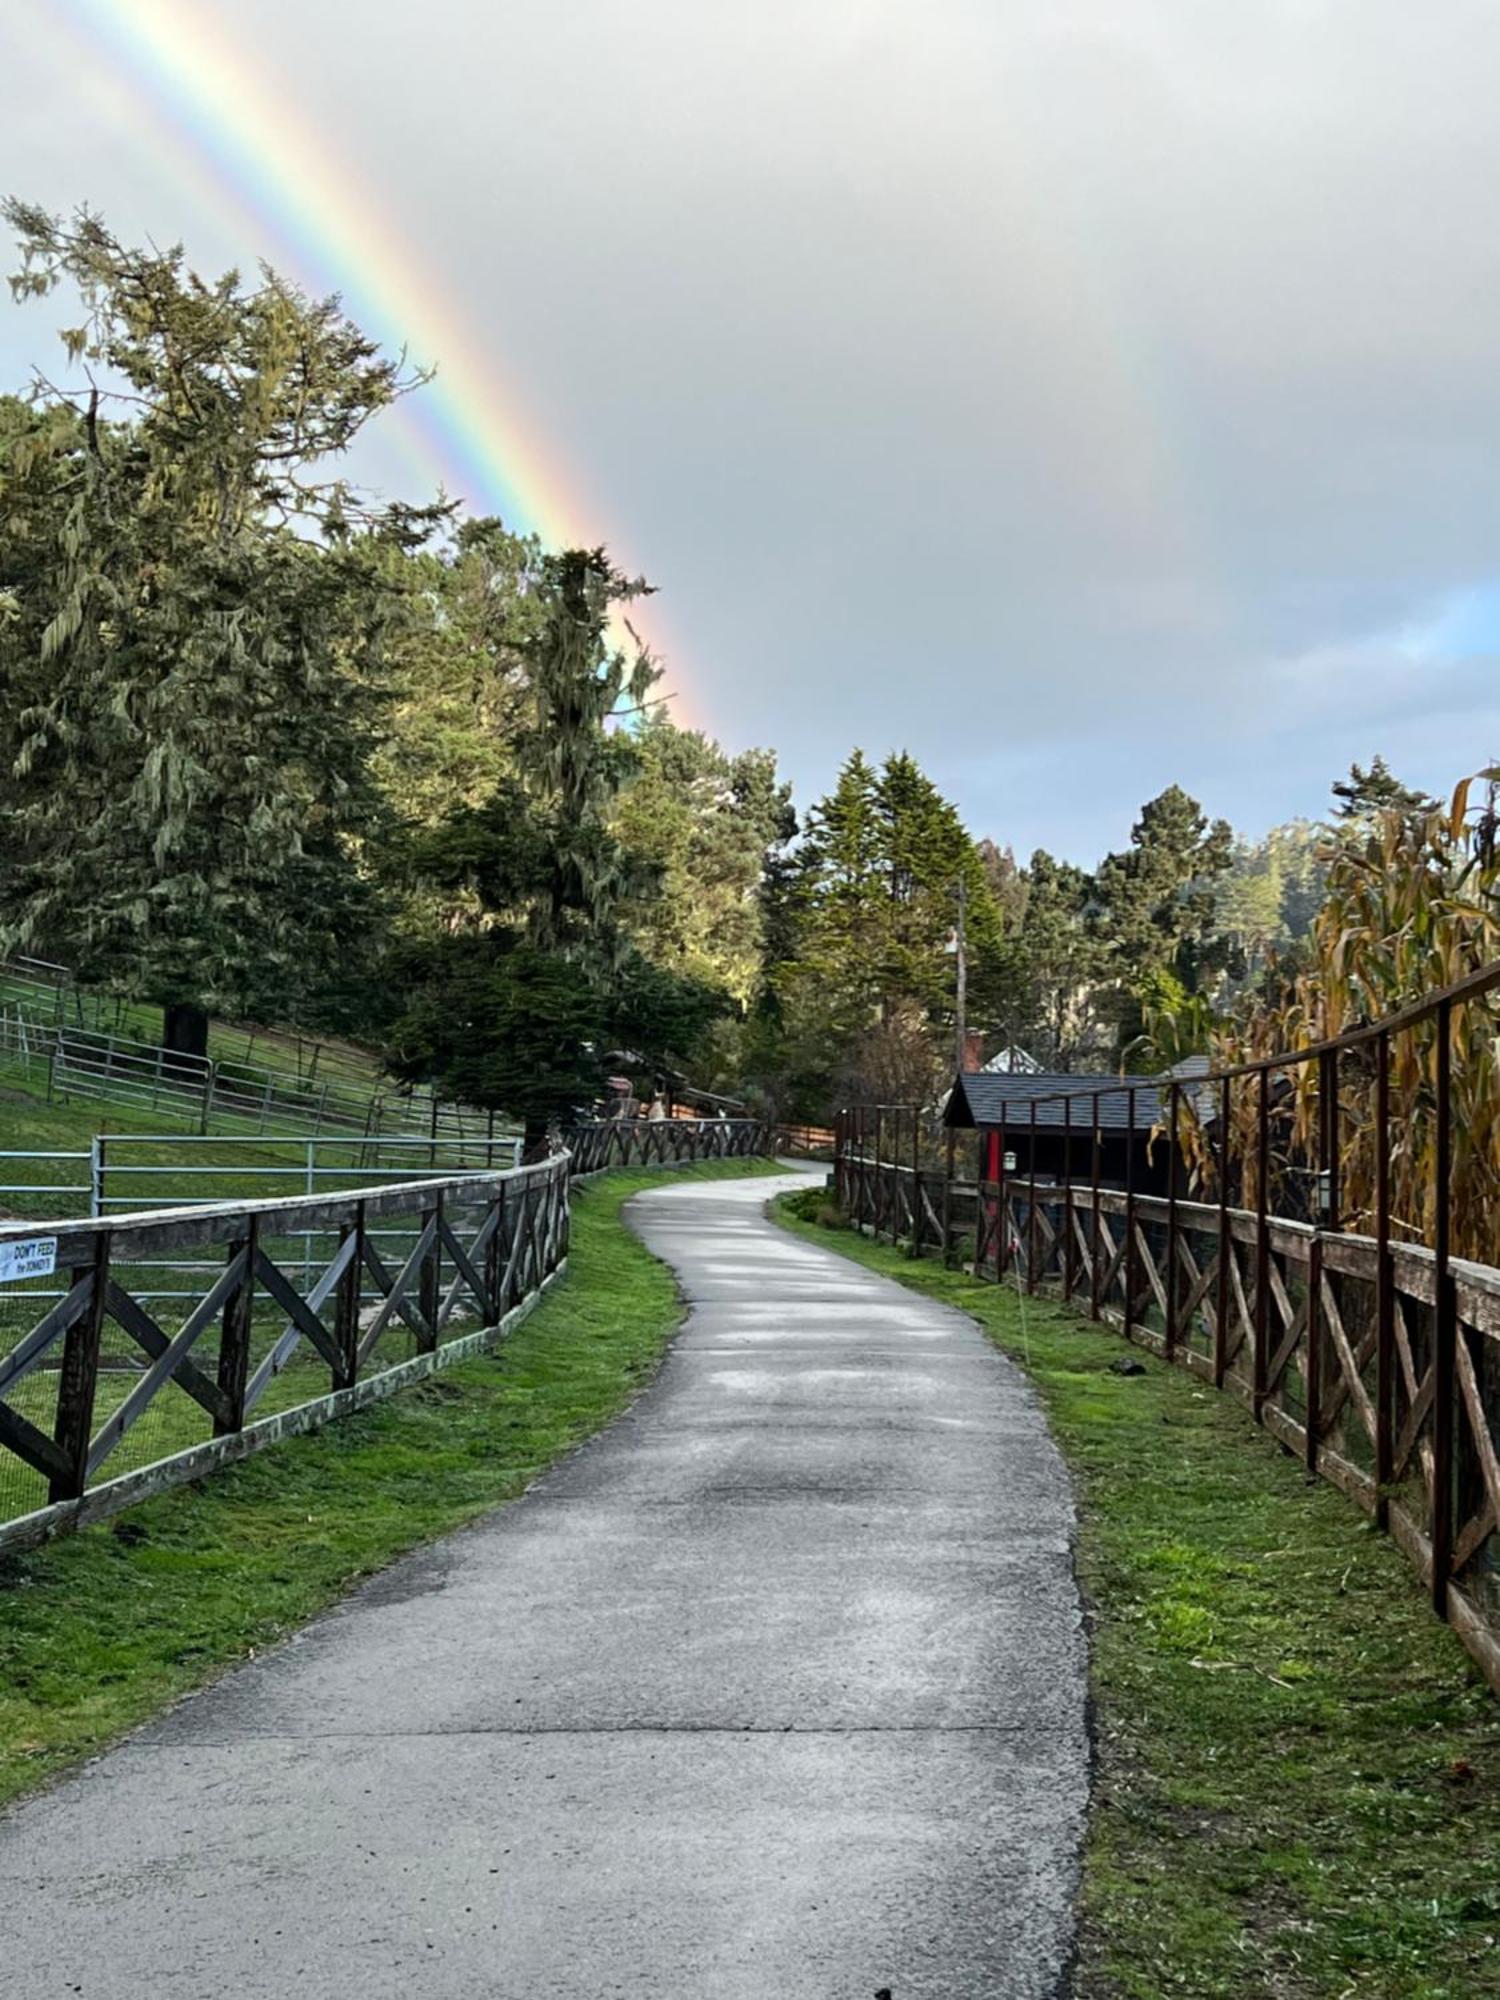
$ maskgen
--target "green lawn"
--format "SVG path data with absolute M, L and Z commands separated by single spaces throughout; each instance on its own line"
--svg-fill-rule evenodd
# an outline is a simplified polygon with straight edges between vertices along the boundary
M 196 1123 L 109 1103 L 50 1103 L 0 1076 L 0 1152 L 55 1151 L 87 1153 L 94 1135 L 127 1132 L 146 1130 L 166 1143 L 152 1146 L 132 1146 L 122 1154 L 132 1165 L 156 1167 L 211 1160 L 222 1169 L 211 1176 L 170 1183 L 160 1189 L 149 1179 L 118 1183 L 145 1197 L 161 1192 L 190 1190 L 196 1199 L 239 1199 L 289 1191 L 279 1182 L 269 1182 L 243 1169 L 278 1165 L 293 1171 L 305 1166 L 306 1152 L 294 1142 L 250 1145 L 232 1135 L 215 1136 L 210 1146 L 174 1147 L 172 1138 L 196 1136 Z M 0 1181 L 21 1188 L 0 1198 L 4 1218 L 39 1219 L 87 1213 L 88 1162 L 65 1163 L 0 1159 Z M 55 1185 L 75 1183 L 80 1193 L 74 1202 L 24 1191 L 27 1182 Z M 337 1152 L 326 1150 L 329 1159 L 346 1157 L 342 1144 Z M 349 1141 L 348 1158 L 354 1158 L 357 1138 Z
M 231 1200 L 303 1192 L 306 1152 L 294 1147 L 215 1140 L 209 1148 L 173 1146 L 171 1121 L 161 1122 L 159 1143 L 132 1146 L 127 1153 L 131 1166 L 173 1169 L 171 1177 L 110 1178 L 108 1189 L 132 1202 L 157 1196 Z M 85 1152 L 106 1118 L 129 1125 L 119 1107 L 54 1104 L 0 1086 L 0 1150 Z M 120 1473 L 202 1440 L 210 1434 L 209 1418 L 185 1393 L 173 1391 L 158 1398 L 110 1459 L 109 1472 Z M 0 1198 L 0 1215 L 32 1221 L 87 1214 L 88 1162 L 0 1160 L 0 1182 L 79 1186 L 77 1199 L 15 1191 Z M 8 1518 L 45 1503 L 45 1483 L 16 1457 L 0 1452 L 0 1518 Z M 256 1414 L 265 1415 L 326 1391 L 328 1373 L 303 1358 L 274 1380 Z M 50 1433 L 55 1409 L 56 1373 L 44 1370 L 32 1375 L 8 1400 L 20 1413 Z M 45 1309 L 47 1301 L 25 1298 L 23 1288 L 0 1288 L 0 1353 L 7 1351 Z M 95 1416 L 102 1420 L 134 1385 L 135 1372 L 105 1368 L 100 1380 Z M 285 1321 L 262 1294 L 258 1299 L 253 1337 L 256 1356 L 281 1333 Z M 137 1273 L 143 1284 L 192 1291 L 193 1275 L 164 1269 Z M 304 1246 L 299 1238 L 265 1246 L 293 1270 Z M 408 1340 L 398 1325 L 382 1345 L 385 1362 L 404 1359 Z M 156 1308 L 174 1330 L 191 1300 L 163 1300 Z M 309 1258 L 325 1260 L 332 1253 L 332 1239 L 306 1244 Z M 352 1147 L 319 1155 L 328 1165 L 361 1157 Z M 180 1168 L 212 1161 L 214 1171 L 184 1178 Z M 109 1349 L 140 1359 L 128 1341 L 118 1338 Z M 196 1283 L 201 1291 L 213 1280 L 207 1272 Z M 280 1178 L 267 1178 L 267 1168 L 283 1169 Z
M 381 1075 L 380 1061 L 372 1052 L 338 1037 L 299 1033 L 294 1029 L 237 1024 L 214 1018 L 208 1025 L 208 1052 L 213 1059 L 237 1062 L 259 1062 L 292 1073 L 310 1068 L 316 1048 L 317 1074 L 331 1073 L 374 1087 Z M 0 965 L 0 1002 L 19 1007 L 39 1024 L 59 1023 L 92 1033 L 114 1034 L 151 1045 L 160 1041 L 164 1013 L 158 1004 L 115 998 L 101 992 L 69 986 L 61 991 L 9 973 Z
M 1407 1563 L 1327 1484 L 1312 1483 L 1232 1399 L 1143 1354 L 1144 1375 L 1113 1374 L 1125 1344 L 1072 1312 L 907 1256 L 811 1218 L 827 1199 L 802 1194 L 777 1205 L 789 1228 L 970 1314 L 1031 1376 L 1075 1478 L 1080 1512 L 1078 1575 L 1091 1611 L 1092 1677 L 1098 1765 L 1087 1850 L 1077 1991 L 1082 2000 L 1155 2000 L 1178 1995 L 1260 2000 L 1466 2000 L 1500 1992 L 1500 1708 L 1451 1634 L 1434 1619 Z
M 576 1190 L 569 1274 L 501 1348 L 309 1437 L 291 1441 L 32 1554 L 0 1560 L 0 1801 L 16 1795 L 135 1725 L 185 1691 L 276 1640 L 396 1555 L 517 1494 L 556 1458 L 607 1422 L 649 1378 L 682 1315 L 674 1278 L 621 1224 L 618 1211 L 629 1194 L 663 1179 L 656 1171 L 617 1172 Z M 736 1160 L 682 1170 L 701 1178 L 732 1178 L 777 1170 L 770 1164 Z

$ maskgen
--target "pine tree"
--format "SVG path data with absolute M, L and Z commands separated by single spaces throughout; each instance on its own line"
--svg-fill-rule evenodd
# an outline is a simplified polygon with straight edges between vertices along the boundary
M 658 711 L 634 737 L 635 775 L 620 799 L 612 826 L 623 845 L 656 869 L 660 886 L 626 913 L 630 931 L 646 956 L 661 968 L 723 989 L 741 1009 L 749 1007 L 759 991 L 765 946 L 766 911 L 759 892 L 769 859 L 797 830 L 788 786 L 777 778 L 773 752 L 754 750 L 731 757 L 701 733 L 676 728 L 664 711 Z
M 1331 789 L 1336 802 L 1335 818 L 1345 821 L 1366 821 L 1383 812 L 1393 810 L 1411 814 L 1434 810 L 1435 801 L 1427 794 L 1400 782 L 1390 770 L 1383 756 L 1376 754 L 1367 770 L 1353 761 L 1347 779 L 1335 781 Z
M 1018 928 L 1015 980 L 1018 1004 L 1008 1023 L 1008 1037 L 1051 1068 L 1066 1071 L 1100 1059 L 1096 988 L 1103 969 L 1104 951 L 1091 923 L 1095 882 L 1085 870 L 1037 849 L 1024 875 L 1025 901 Z
M 646 706 L 660 669 L 639 641 L 627 653 L 610 638 L 611 615 L 647 587 L 615 570 L 602 549 L 543 557 L 536 578 L 534 627 L 517 648 L 521 676 L 508 752 L 512 770 L 482 805 L 459 807 L 412 845 L 413 865 L 466 917 L 443 933 L 413 942 L 398 962 L 411 999 L 392 1030 L 389 1055 L 396 1074 L 523 1117 L 529 1147 L 596 1096 L 617 1041 L 656 1067 L 688 1054 L 720 1001 L 698 981 L 677 980 L 646 965 L 634 948 L 626 918 L 658 888 L 658 868 L 626 847 L 615 827 L 620 798 L 638 762 L 631 735 L 615 719 Z
M 268 271 L 247 291 L 233 272 L 209 284 L 185 269 L 181 251 L 129 251 L 87 212 L 67 224 L 13 201 L 3 211 L 22 244 L 17 297 L 44 297 L 66 282 L 82 298 L 83 322 L 63 335 L 70 364 L 122 385 L 116 394 L 59 389 L 39 377 L 28 414 L 0 425 L 0 514 L 13 610 L 0 627 L 0 785 L 11 864 L 0 887 L 0 946 L 59 956 L 85 980 L 164 1004 L 172 1043 L 202 1049 L 207 1009 L 297 1016 L 371 931 L 373 912 L 356 856 L 379 808 L 368 770 L 380 713 L 382 645 L 391 603 L 381 581 L 385 550 L 418 542 L 435 517 L 402 509 L 364 511 L 352 489 L 323 469 L 406 384 L 331 301 L 313 301 Z
M 980 856 L 953 807 L 905 752 L 892 755 L 878 771 L 856 750 L 845 764 L 833 792 L 809 811 L 794 893 L 787 899 L 794 941 L 791 957 L 777 974 L 790 1059 L 808 1090 L 820 1072 L 825 1095 L 840 1075 L 851 1090 L 874 1086 L 870 1063 L 888 1076 L 893 1066 L 914 1079 L 951 1064 L 956 975 L 954 940 L 961 883 L 965 902 L 971 1008 L 980 1023 L 996 1008 L 1006 972 L 1002 921 Z
M 1114 987 L 1117 1047 L 1121 1050 L 1138 1041 L 1144 1032 L 1146 1007 L 1169 1007 L 1174 993 L 1189 997 L 1205 991 L 1225 965 L 1227 945 L 1216 926 L 1216 888 L 1233 859 L 1233 836 L 1226 821 L 1209 821 L 1196 801 L 1174 784 L 1143 806 L 1128 851 L 1107 856 L 1096 876 L 1094 922 Z

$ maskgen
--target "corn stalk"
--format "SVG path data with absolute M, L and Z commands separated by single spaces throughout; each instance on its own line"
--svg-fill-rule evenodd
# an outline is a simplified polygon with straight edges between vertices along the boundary
M 1329 870 L 1326 900 L 1314 927 L 1314 967 L 1289 981 L 1279 998 L 1218 1034 L 1212 1054 L 1220 1067 L 1300 1050 L 1396 1011 L 1500 957 L 1500 844 L 1497 840 L 1496 770 L 1462 780 L 1445 810 L 1382 813 L 1360 836 L 1339 838 L 1324 857 Z M 1451 1025 L 1453 1246 L 1456 1254 L 1500 1262 L 1500 1108 L 1497 1104 L 1497 1016 L 1491 995 L 1453 1007 Z M 1432 1240 L 1438 1023 L 1432 1018 L 1392 1034 L 1390 1069 L 1390 1161 L 1393 1231 L 1406 1241 Z M 1309 1203 L 1296 1197 L 1316 1165 L 1321 1115 L 1319 1065 L 1305 1060 L 1274 1075 L 1271 1159 L 1258 1160 L 1258 1078 L 1238 1079 L 1231 1091 L 1231 1159 L 1242 1163 L 1242 1200 L 1254 1203 L 1263 1170 L 1272 1209 L 1305 1213 Z M 1372 1043 L 1339 1056 L 1338 1137 L 1344 1227 L 1371 1227 L 1376 1174 L 1375 1053 Z M 1196 1117 L 1184 1139 L 1205 1183 L 1215 1178 L 1211 1151 Z

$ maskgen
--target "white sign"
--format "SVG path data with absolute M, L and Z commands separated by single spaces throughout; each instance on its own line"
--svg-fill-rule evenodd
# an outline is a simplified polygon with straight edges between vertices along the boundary
M 52 1237 L 12 1241 L 0 1244 L 0 1283 L 50 1276 L 56 1271 L 57 1238 Z

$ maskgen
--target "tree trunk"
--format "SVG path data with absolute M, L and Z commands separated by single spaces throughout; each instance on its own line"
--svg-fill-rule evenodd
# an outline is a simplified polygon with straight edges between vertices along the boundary
M 190 1001 L 164 1004 L 162 1046 L 167 1055 L 178 1059 L 177 1067 L 194 1068 L 207 1060 L 209 1016 L 203 1008 Z
M 523 1147 L 523 1160 L 528 1163 L 545 1159 L 549 1149 L 549 1120 L 545 1114 L 529 1113 L 524 1120 Z

